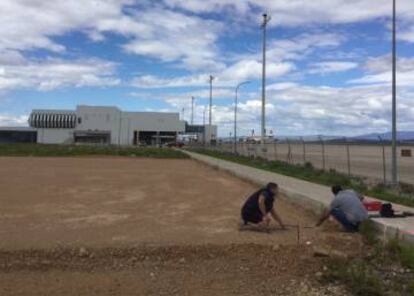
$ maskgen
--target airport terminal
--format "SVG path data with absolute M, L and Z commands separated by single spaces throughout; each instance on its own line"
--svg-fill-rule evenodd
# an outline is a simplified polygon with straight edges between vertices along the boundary
M 153 112 L 125 112 L 116 107 L 98 106 L 88 106 L 82 105 L 73 110 L 32 110 L 28 120 L 29 127 L 0 127 L 0 143 L 27 142 L 33 142 L 45 144 L 69 144 L 80 143 L 126 145 L 161 145 L 177 141 L 181 137 L 190 136 L 192 141 L 205 142 L 209 143 L 215 140 L 217 132 L 217 126 L 199 125 L 190 125 L 185 121 L 180 119 L 179 113 Z

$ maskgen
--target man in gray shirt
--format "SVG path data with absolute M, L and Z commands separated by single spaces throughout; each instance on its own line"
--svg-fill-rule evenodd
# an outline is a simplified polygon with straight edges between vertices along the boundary
M 368 218 L 368 214 L 367 211 L 362 203 L 362 198 L 359 194 L 352 190 L 343 190 L 340 185 L 336 185 L 332 187 L 332 191 L 335 196 L 330 205 L 329 208 L 325 209 L 320 218 L 316 226 L 319 226 L 327 219 L 332 215 L 339 223 L 341 223 L 345 230 L 349 232 L 357 232 L 359 228 L 360 223 Z

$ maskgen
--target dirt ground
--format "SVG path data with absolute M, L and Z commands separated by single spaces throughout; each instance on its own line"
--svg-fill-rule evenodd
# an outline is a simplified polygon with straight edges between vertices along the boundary
M 191 160 L 168 160 L 120 158 L 20 158 L 6 157 L 0 160 L 0 295 L 346 295 L 342 287 L 321 285 L 319 278 L 325 260 L 313 256 L 313 247 L 333 248 L 351 257 L 362 246 L 357 236 L 339 233 L 333 225 L 320 229 L 303 228 L 315 224 L 315 217 L 282 199 L 277 200 L 277 209 L 287 224 L 301 225 L 299 239 L 296 227 L 282 232 L 275 226 L 271 234 L 238 230 L 240 208 L 244 200 L 257 187 L 227 174 Z

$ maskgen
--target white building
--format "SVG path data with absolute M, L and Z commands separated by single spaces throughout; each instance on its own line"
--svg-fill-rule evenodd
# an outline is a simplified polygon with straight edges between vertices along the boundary
M 192 126 L 188 126 L 185 121 L 180 120 L 178 113 L 144 112 L 124 112 L 115 107 L 87 106 L 82 105 L 73 110 L 33 110 L 29 118 L 29 126 L 37 131 L 37 142 L 47 144 L 97 143 L 118 145 L 159 144 L 176 141 L 178 135 L 186 133 L 186 129 L 191 129 Z M 205 141 L 208 142 L 215 138 L 217 133 L 217 126 L 201 126 L 206 131 Z

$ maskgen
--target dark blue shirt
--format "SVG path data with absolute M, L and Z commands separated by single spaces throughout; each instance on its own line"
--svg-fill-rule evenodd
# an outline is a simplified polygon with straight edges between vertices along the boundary
M 274 195 L 271 191 L 266 188 L 264 188 L 259 190 L 250 196 L 246 201 L 242 208 L 242 215 L 245 216 L 258 215 L 262 215 L 259 205 L 259 195 L 263 195 L 265 199 L 264 199 L 266 211 L 266 213 L 269 213 L 273 208 L 274 199 Z

